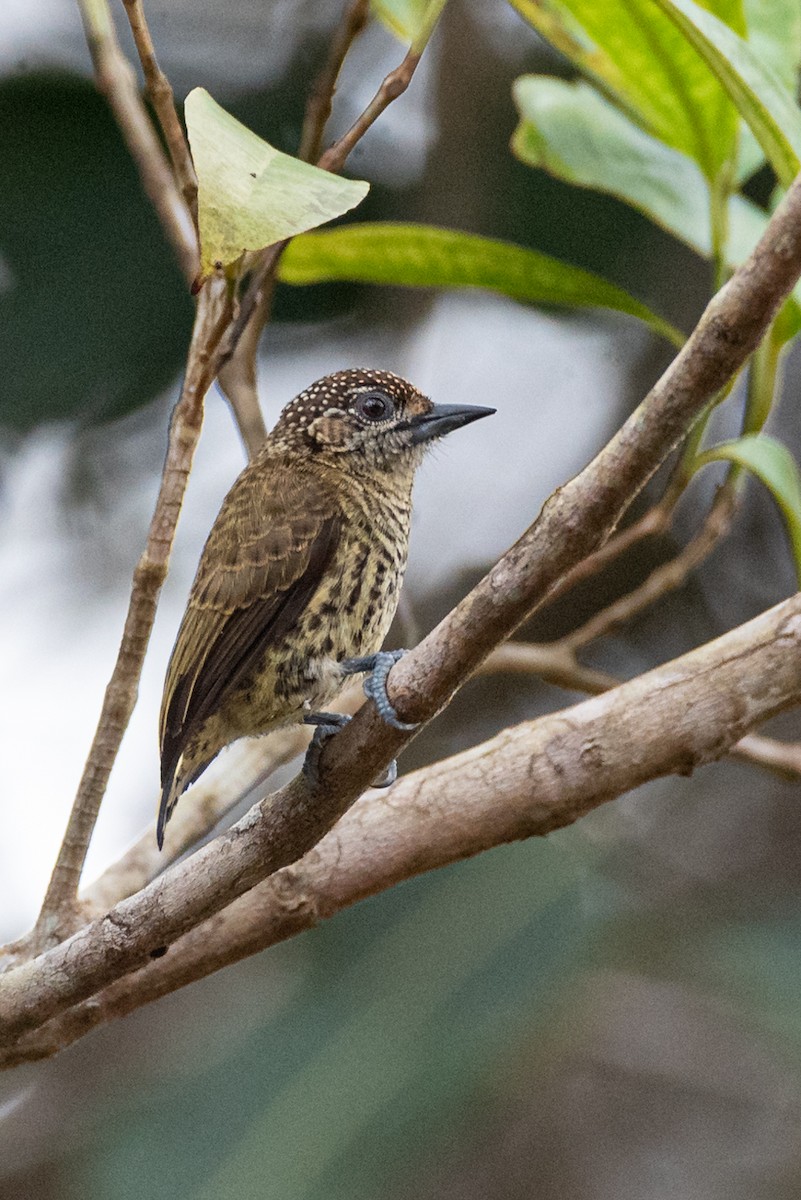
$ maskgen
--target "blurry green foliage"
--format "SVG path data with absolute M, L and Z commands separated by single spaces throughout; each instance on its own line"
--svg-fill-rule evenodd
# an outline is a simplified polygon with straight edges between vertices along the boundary
M 396 36 L 403 41 L 411 44 L 415 50 L 420 51 L 425 46 L 447 0 L 371 0 L 370 7 L 372 13 Z
M 0 81 L 0 126 L 4 153 L 0 157 L 0 260 L 4 266 L 0 290 L 0 424 L 23 430 L 41 421 L 71 418 L 87 423 L 119 417 L 156 394 L 173 379 L 183 360 L 192 318 L 192 303 L 108 107 L 90 82 L 59 74 L 39 74 Z
M 192 1196 L 194 1200 L 370 1200 L 385 1193 L 424 1144 L 433 1155 L 448 1142 L 451 1122 L 461 1122 L 459 1097 L 491 1087 L 494 1067 L 505 1046 L 544 1018 L 585 953 L 591 926 L 582 907 L 584 864 L 575 838 L 561 834 L 546 840 L 504 847 L 460 865 L 410 882 L 344 913 L 298 941 L 293 956 L 311 956 L 302 986 L 284 1011 L 271 1019 L 226 1060 L 158 1088 L 134 1116 L 123 1110 L 97 1150 L 89 1173 L 76 1178 L 74 1196 L 102 1196 L 107 1200 Z
M 761 481 L 769 490 L 780 510 L 788 532 L 800 586 L 801 582 L 801 476 L 797 462 L 786 446 L 771 437 L 761 434 L 749 434 L 735 440 L 712 446 L 696 457 L 695 464 L 696 470 L 715 461 L 727 461 L 747 470 Z

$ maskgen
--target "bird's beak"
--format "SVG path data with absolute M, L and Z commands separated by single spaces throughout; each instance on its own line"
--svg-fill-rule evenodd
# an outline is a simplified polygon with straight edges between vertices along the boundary
M 435 405 L 429 412 L 412 418 L 406 426 L 411 430 L 411 443 L 417 445 L 432 439 L 441 437 L 469 423 L 495 413 L 495 408 L 475 406 Z

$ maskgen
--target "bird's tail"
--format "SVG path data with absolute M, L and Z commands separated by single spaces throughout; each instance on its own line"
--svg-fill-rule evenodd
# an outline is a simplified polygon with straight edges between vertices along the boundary
M 182 770 L 183 756 L 180 756 L 172 773 L 163 780 L 163 789 L 159 807 L 156 829 L 156 836 L 159 849 L 163 849 L 165 828 L 182 793 L 189 784 Z

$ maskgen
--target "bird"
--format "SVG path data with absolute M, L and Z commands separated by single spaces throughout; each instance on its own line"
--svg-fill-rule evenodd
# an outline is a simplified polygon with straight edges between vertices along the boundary
M 382 370 L 348 368 L 314 382 L 287 404 L 262 446 L 231 487 L 206 540 L 167 671 L 160 716 L 161 795 L 156 838 L 162 848 L 165 828 L 179 798 L 225 746 L 242 737 L 260 735 L 294 722 L 317 725 L 316 744 L 348 718 L 324 711 L 352 673 L 368 673 L 365 689 L 386 721 L 402 726 L 386 694 L 386 676 L 399 652 L 379 652 L 396 610 L 407 560 L 413 478 L 428 445 L 450 432 L 496 411 L 488 407 L 435 404 L 402 377 Z

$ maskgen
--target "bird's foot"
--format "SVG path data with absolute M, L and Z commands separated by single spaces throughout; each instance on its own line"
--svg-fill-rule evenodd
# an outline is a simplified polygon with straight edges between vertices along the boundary
M 319 759 L 322 748 L 326 741 L 352 720 L 349 715 L 325 712 L 314 712 L 306 715 L 303 719 L 305 724 L 316 726 L 314 736 L 305 757 L 302 769 L 312 790 L 316 787 L 319 781 Z M 387 788 L 397 780 L 397 762 L 393 759 L 382 776 L 371 785 L 376 788 Z
M 368 698 L 372 699 L 381 718 L 390 726 L 403 731 L 411 731 L 418 727 L 418 723 L 407 723 L 400 720 L 387 692 L 387 677 L 393 666 L 407 652 L 407 650 L 381 651 L 371 655 L 344 660 L 340 665 L 346 675 L 370 672 L 364 683 L 364 691 Z

